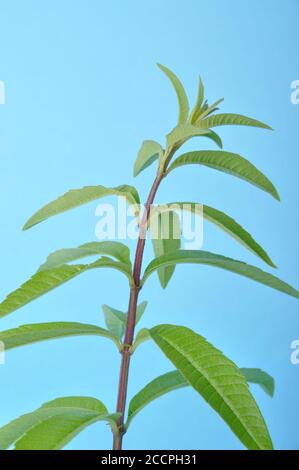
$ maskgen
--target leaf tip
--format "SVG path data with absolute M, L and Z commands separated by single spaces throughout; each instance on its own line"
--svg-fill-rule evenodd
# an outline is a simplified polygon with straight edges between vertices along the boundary
M 269 125 L 263 122 L 259 121 L 258 121 L 260 125 L 259 127 L 261 127 L 267 130 L 275 131 L 274 130 L 270 125 Z
M 272 260 L 269 255 L 265 252 L 263 258 L 264 261 L 271 267 L 275 269 L 279 268 L 278 267 Z
M 166 289 L 168 284 L 170 280 L 171 279 L 160 279 L 160 283 L 162 288 L 165 289 Z
M 168 76 L 171 75 L 172 75 L 172 73 L 170 69 L 164 65 L 160 63 L 156 62 L 158 63 L 156 64 L 159 69 Z
M 281 199 L 279 194 L 277 190 L 275 189 L 277 188 L 274 188 L 273 193 L 272 193 L 274 198 L 279 202 L 281 202 Z
M 30 220 L 29 220 L 23 225 L 22 230 L 23 231 L 24 231 L 28 230 L 31 226 Z
M 269 387 L 269 394 L 271 397 L 272 398 L 274 397 L 275 393 L 275 382 L 274 378 L 272 378 L 271 383 L 271 385 Z

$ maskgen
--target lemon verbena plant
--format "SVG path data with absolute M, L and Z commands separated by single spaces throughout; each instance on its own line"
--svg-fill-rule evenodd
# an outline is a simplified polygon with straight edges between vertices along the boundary
M 190 113 L 188 98 L 182 84 L 175 74 L 165 67 L 158 65 L 172 83 L 178 99 L 179 113 L 177 126 L 167 135 L 165 147 L 154 141 L 148 140 L 143 142 L 134 165 L 134 177 L 154 162 L 157 166 L 157 172 L 142 212 L 136 188 L 124 184 L 116 187 L 90 186 L 72 190 L 38 210 L 24 225 L 26 230 L 58 214 L 109 195 L 123 196 L 134 209 L 139 224 L 139 236 L 132 265 L 128 247 L 117 241 L 90 242 L 75 248 L 61 249 L 51 254 L 34 275 L 4 300 L 0 305 L 0 318 L 7 315 L 86 271 L 112 267 L 124 274 L 129 284 L 129 299 L 127 312 L 118 311 L 106 305 L 103 306 L 106 328 L 96 325 L 73 322 L 58 322 L 27 324 L 0 333 L 0 338 L 6 350 L 49 339 L 83 335 L 97 335 L 113 341 L 121 357 L 116 409 L 109 411 L 97 397 L 70 396 L 53 399 L 37 409 L 14 420 L 0 429 L 0 449 L 37 450 L 60 449 L 87 426 L 99 420 L 108 422 L 113 432 L 113 450 L 122 449 L 123 437 L 128 430 L 132 420 L 148 403 L 162 395 L 181 387 L 191 386 L 222 418 L 247 449 L 272 449 L 272 442 L 265 422 L 247 382 L 257 383 L 271 396 L 274 392 L 274 379 L 261 369 L 240 368 L 199 334 L 183 326 L 161 324 L 150 329 L 143 328 L 135 334 L 136 325 L 145 310 L 146 302 L 139 303 L 140 290 L 146 288 L 147 278 L 157 271 L 163 289 L 167 286 L 177 264 L 186 263 L 218 267 L 241 275 L 299 299 L 297 290 L 273 275 L 249 264 L 207 251 L 181 249 L 180 240 L 174 236 L 164 237 L 162 212 L 166 210 L 164 206 L 155 205 L 155 211 L 150 211 L 160 184 L 182 165 L 203 165 L 245 180 L 279 200 L 278 192 L 268 178 L 246 159 L 238 154 L 222 150 L 222 140 L 213 128 L 225 125 L 251 126 L 266 129 L 271 127 L 259 121 L 239 114 L 218 113 L 218 107 L 222 99 L 211 105 L 205 100 L 203 83 L 200 78 L 196 103 Z M 172 364 L 173 369 L 154 379 L 132 397 L 127 409 L 127 391 L 131 358 L 142 341 L 152 340 Z M 228 215 L 214 208 L 202 205 L 202 216 L 233 237 L 272 268 L 276 267 L 266 252 L 242 226 Z M 144 270 L 141 265 L 150 221 L 153 215 L 160 235 L 153 243 L 155 257 Z M 195 136 L 207 137 L 217 146 L 218 150 L 197 150 L 185 153 L 181 149 L 184 143 Z M 173 228 L 180 223 L 175 211 L 168 210 L 172 213 Z M 92 256 L 96 257 L 93 262 L 85 263 L 78 260 Z M 176 202 L 176 207 L 185 208 L 184 202 Z M 191 209 L 196 206 L 195 202 L 188 205 Z

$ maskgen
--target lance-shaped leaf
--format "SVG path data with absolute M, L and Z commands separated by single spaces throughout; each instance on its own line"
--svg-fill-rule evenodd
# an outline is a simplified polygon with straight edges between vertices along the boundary
M 133 418 L 147 405 L 156 399 L 172 391 L 185 387 L 189 387 L 190 383 L 185 378 L 180 371 L 174 370 L 159 376 L 150 382 L 137 393 L 130 401 L 126 426 L 128 427 Z M 274 379 L 268 374 L 260 369 L 242 368 L 240 370 L 247 381 L 260 385 L 265 392 L 271 396 L 273 396 L 274 390 Z
M 95 325 L 78 323 L 76 322 L 50 322 L 48 323 L 41 323 L 21 325 L 19 327 L 0 332 L 0 339 L 3 343 L 6 351 L 10 349 L 47 340 L 76 336 L 81 336 L 92 335 L 105 337 L 113 341 L 120 350 L 121 348 L 121 344 L 117 337 L 109 331 Z
M 175 211 L 170 210 L 162 213 L 154 211 L 150 218 L 150 225 L 151 237 L 155 256 L 158 257 L 168 253 L 179 249 L 181 244 L 181 236 L 180 219 L 178 215 Z M 175 266 L 169 266 L 158 269 L 158 275 L 162 288 L 166 288 L 175 270 Z
M 185 387 L 190 385 L 179 371 L 175 370 L 159 376 L 150 382 L 135 395 L 131 400 L 129 404 L 128 415 L 126 426 L 127 429 L 128 427 L 134 417 L 147 405 L 156 399 L 165 394 L 180 388 Z M 150 332 L 149 337 L 150 339 Z
M 190 123 L 193 124 L 195 123 L 199 115 L 204 98 L 204 88 L 203 83 L 201 77 L 199 77 L 199 84 L 197 97 L 195 105 L 190 115 Z
M 141 319 L 144 313 L 148 303 L 147 301 L 143 301 L 138 305 L 136 313 L 136 323 L 134 324 L 138 324 L 138 323 Z
M 148 276 L 160 267 L 183 263 L 184 264 L 200 264 L 212 266 L 227 270 L 243 276 L 299 299 L 299 294 L 298 290 L 276 277 L 256 267 L 237 260 L 236 260 L 216 254 L 201 250 L 178 250 L 177 252 L 169 253 L 153 260 L 150 262 L 145 271 L 142 283 L 144 283 Z
M 275 382 L 272 376 L 269 375 L 269 374 L 262 370 L 258 368 L 242 368 L 240 369 L 247 381 L 258 385 L 270 396 L 272 397 L 274 396 L 275 386 Z
M 223 144 L 221 139 L 219 135 L 215 132 L 211 130 L 209 130 L 211 131 L 207 134 L 203 136 L 206 137 L 213 141 L 221 150 L 223 148 Z
M 109 414 L 106 408 L 102 402 L 94 398 L 74 396 L 72 397 L 62 397 L 46 403 L 36 410 L 20 417 L 6 425 L 0 428 L 0 449 L 4 450 L 15 444 L 15 450 L 58 450 L 63 448 L 67 443 L 88 426 L 98 421 L 107 421 L 116 432 L 116 422 L 119 416 L 118 414 Z
M 102 309 L 104 314 L 106 326 L 115 336 L 121 340 L 124 334 L 127 320 L 127 314 L 119 310 L 113 308 L 107 305 L 102 305 Z M 145 310 L 147 305 L 147 301 L 144 301 L 137 306 L 136 315 L 136 320 L 135 325 L 137 325 L 141 318 Z
M 168 170 L 168 173 L 176 168 L 186 165 L 195 164 L 203 165 L 240 178 L 271 194 L 275 199 L 279 200 L 279 196 L 276 189 L 269 179 L 247 160 L 238 154 L 222 151 L 196 151 L 192 152 L 187 152 L 176 159 L 170 166 Z
M 270 266 L 275 268 L 276 267 L 266 252 L 242 226 L 238 223 L 231 217 L 221 211 L 206 205 L 203 205 L 203 214 L 204 218 L 211 222 L 219 227 L 238 241 L 244 246 L 254 253 Z
M 106 241 L 104 242 L 92 242 L 81 245 L 77 248 L 62 249 L 54 252 L 48 256 L 46 262 L 40 266 L 39 270 L 41 271 L 51 269 L 86 257 L 100 255 L 106 255 L 114 257 L 117 260 L 127 265 L 129 269 L 131 269 L 130 254 L 129 248 L 125 245 L 119 242 L 111 241 Z
M 150 331 L 146 328 L 142 328 L 137 334 L 134 342 L 131 348 L 132 353 L 136 350 L 138 346 L 144 342 L 148 341 L 151 337 L 150 336 Z
M 188 118 L 189 112 L 189 104 L 187 95 L 181 82 L 175 74 L 169 69 L 161 64 L 157 64 L 160 69 L 164 72 L 171 82 L 175 90 L 177 96 L 179 107 L 179 111 L 178 124 L 182 124 L 186 123 Z
M 150 330 L 151 337 L 167 357 L 182 374 L 190 384 L 224 420 L 239 439 L 250 450 L 272 450 L 272 442 L 263 418 L 257 405 L 249 390 L 247 382 L 237 366 L 222 353 L 202 337 L 186 327 L 171 325 L 159 325 Z
M 155 161 L 163 155 L 163 150 L 160 144 L 152 140 L 145 140 L 142 144 L 137 156 L 134 166 L 134 175 L 135 177 L 141 172 L 149 166 Z
M 203 119 L 208 116 L 220 108 L 216 107 L 222 102 L 224 101 L 224 98 L 222 98 L 218 100 L 210 106 L 208 106 L 205 110 L 200 113 L 198 119 L 196 123 L 200 122 L 201 119 Z
M 168 146 L 176 146 L 176 145 L 180 146 L 188 140 L 193 137 L 199 136 L 203 136 L 208 138 L 212 140 L 216 143 L 218 147 L 222 148 L 222 143 L 221 138 L 214 132 L 209 129 L 205 129 L 189 124 L 184 125 L 179 125 L 172 130 L 167 136 L 167 142 Z
M 26 223 L 22 229 L 25 230 L 47 219 L 90 202 L 97 200 L 110 195 L 115 195 L 125 197 L 128 203 L 133 206 L 135 211 L 137 212 L 138 205 L 140 204 L 139 196 L 137 191 L 134 187 L 126 185 L 122 185 L 114 188 L 110 188 L 98 185 L 100 186 L 87 186 L 80 189 L 72 190 L 69 191 L 62 196 L 44 206 L 33 215 Z
M 106 256 L 92 263 L 88 264 L 64 265 L 51 269 L 39 271 L 17 289 L 8 295 L 6 299 L 0 304 L 0 318 L 18 309 L 52 290 L 77 276 L 82 273 L 95 268 L 109 267 L 120 271 L 128 277 L 130 283 L 133 283 L 131 271 L 125 263 L 114 261 Z
M 260 121 L 242 115 L 236 114 L 226 113 L 222 113 L 207 117 L 206 119 L 200 120 L 196 124 L 204 128 L 210 128 L 218 126 L 227 125 L 234 125 L 249 126 L 263 128 L 271 130 L 272 128 L 266 124 Z
M 127 315 L 123 312 L 119 310 L 113 308 L 105 304 L 101 306 L 104 314 L 105 322 L 108 329 L 116 336 L 121 340 L 124 334 Z
M 253 238 L 245 229 L 232 218 L 226 214 L 214 208 L 196 203 L 192 202 L 173 202 L 164 206 L 178 206 L 182 210 L 188 211 L 199 214 L 198 207 L 203 208 L 200 212 L 204 218 L 219 227 L 264 261 L 270 266 L 275 268 L 276 267 L 266 252 Z M 157 211 L 161 206 L 155 208 Z M 162 205 L 161 210 L 164 210 Z

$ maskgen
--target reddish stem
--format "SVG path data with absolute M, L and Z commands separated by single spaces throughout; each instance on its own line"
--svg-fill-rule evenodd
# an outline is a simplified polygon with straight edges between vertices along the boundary
M 117 412 L 122 414 L 118 422 L 119 433 L 114 435 L 113 450 L 122 450 L 122 440 L 125 432 L 124 425 L 124 418 L 126 403 L 128 380 L 130 361 L 130 347 L 133 345 L 136 316 L 136 312 L 139 292 L 141 288 L 140 283 L 140 277 L 145 243 L 148 223 L 150 214 L 150 209 L 161 181 L 164 175 L 159 172 L 153 184 L 147 200 L 141 222 L 139 228 L 139 234 L 135 257 L 133 272 L 134 283 L 133 287 L 131 287 L 125 336 L 122 352 L 122 356 L 119 380 L 117 406 Z

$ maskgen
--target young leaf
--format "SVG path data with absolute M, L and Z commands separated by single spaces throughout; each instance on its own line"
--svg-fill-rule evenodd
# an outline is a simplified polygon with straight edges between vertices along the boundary
M 184 377 L 178 369 L 159 376 L 150 382 L 135 395 L 131 400 L 129 406 L 126 428 L 128 427 L 134 417 L 147 405 L 156 399 L 172 391 L 185 387 L 190 386 L 189 382 Z M 259 384 L 271 397 L 274 393 L 274 379 L 268 374 L 260 369 L 245 369 L 241 368 L 240 370 L 248 382 Z
M 0 429 L 0 449 L 4 450 L 15 444 L 15 450 L 58 450 L 62 448 L 86 427 L 98 421 L 107 421 L 116 431 L 116 421 L 120 415 L 114 414 L 109 414 L 104 404 L 95 398 L 74 396 L 76 397 L 64 397 L 56 399 L 43 405 L 35 411 L 24 415 L 11 422 Z
M 39 297 L 61 285 L 80 274 L 94 268 L 109 267 L 116 269 L 124 273 L 128 278 L 130 283 L 133 283 L 131 271 L 126 264 L 115 261 L 109 258 L 104 257 L 90 264 L 64 265 L 51 269 L 39 271 L 17 289 L 8 295 L 6 299 L 0 304 L 0 318 L 18 309 Z
M 136 350 L 138 346 L 144 342 L 145 342 L 151 338 L 149 330 L 146 328 L 142 328 L 137 334 L 134 342 L 132 348 L 131 346 L 131 351 L 132 353 Z
M 170 266 L 174 264 L 184 263 L 191 264 L 202 264 L 216 267 L 224 269 L 249 278 L 267 286 L 299 299 L 299 294 L 298 290 L 276 277 L 252 265 L 216 254 L 200 250 L 178 250 L 177 252 L 169 253 L 153 260 L 150 262 L 145 271 L 142 282 L 143 284 L 150 274 L 159 268 L 165 266 Z
M 148 303 L 147 301 L 143 301 L 137 306 L 136 315 L 136 320 L 135 324 L 137 325 L 138 323 L 141 319 L 144 313 Z
M 122 339 L 125 329 L 125 327 L 127 316 L 126 314 L 118 310 L 108 306 L 109 305 L 102 305 L 102 309 L 104 314 L 106 326 L 120 341 Z
M 199 85 L 196 103 L 192 111 L 191 110 L 190 118 L 189 120 L 191 124 L 194 124 L 195 123 L 197 119 L 203 102 L 204 96 L 204 88 L 203 83 L 201 77 L 199 79 Z
M 241 225 L 236 222 L 233 218 L 222 212 L 206 205 L 202 205 L 202 213 L 203 217 L 223 230 L 256 255 L 270 266 L 276 268 L 276 267 L 266 252 Z M 199 204 L 192 202 L 174 202 L 169 204 L 169 206 L 176 205 L 182 210 L 187 210 L 194 213 Z
M 197 125 L 200 125 L 200 121 L 213 112 L 214 112 L 219 109 L 216 107 L 222 102 L 224 101 L 224 98 L 222 98 L 218 100 L 210 106 L 209 106 L 201 113 L 200 113 L 196 122 Z
M 205 100 L 198 114 L 198 118 L 200 115 L 201 114 L 207 110 L 209 106 L 208 105 L 208 100 Z
M 184 165 L 197 164 L 203 165 L 232 175 L 240 178 L 271 194 L 275 199 L 280 200 L 279 196 L 276 189 L 269 179 L 247 160 L 239 155 L 234 153 L 222 151 L 196 151 L 192 152 L 187 152 L 176 159 L 170 166 L 168 170 L 168 173 L 176 168 Z
M 152 140 L 145 140 L 142 144 L 137 156 L 134 167 L 134 175 L 135 177 L 141 172 L 149 166 L 156 160 L 163 155 L 163 150 L 160 144 Z
M 109 305 L 102 305 L 102 309 L 105 317 L 105 322 L 107 327 L 115 336 L 121 340 L 124 334 L 127 320 L 127 314 L 123 312 L 108 306 Z M 136 311 L 136 317 L 135 326 L 139 322 L 145 310 L 147 305 L 147 301 L 144 301 L 138 305 Z
M 255 401 L 249 390 L 247 382 L 237 366 L 222 353 L 202 337 L 186 327 L 170 325 L 159 325 L 150 330 L 151 337 L 166 356 L 182 374 L 190 384 L 210 405 L 224 420 L 239 439 L 250 450 L 272 450 L 272 443 L 265 422 Z
M 77 248 L 63 249 L 54 252 L 48 256 L 46 262 L 40 266 L 39 271 L 42 271 L 54 268 L 86 257 L 98 255 L 108 255 L 113 257 L 117 260 L 128 265 L 131 270 L 130 253 L 129 248 L 125 245 L 119 242 L 111 241 L 106 241 L 104 242 L 92 242 L 81 245 Z
M 175 90 L 177 97 L 179 105 L 179 111 L 178 124 L 182 124 L 186 123 L 188 118 L 189 112 L 189 104 L 187 95 L 181 82 L 175 74 L 169 69 L 161 64 L 157 64 L 159 68 L 163 71 L 170 80 Z
M 176 212 L 169 210 L 168 212 L 160 213 L 156 213 L 154 212 L 150 219 L 150 226 L 151 236 L 154 252 L 156 257 L 163 255 L 176 250 L 180 248 L 181 243 L 180 236 L 181 238 L 180 219 Z M 158 268 L 158 275 L 162 288 L 166 288 L 175 270 L 175 266 Z
M 225 113 L 221 114 L 217 114 L 206 118 L 206 119 L 198 121 L 197 125 L 199 125 L 204 128 L 208 128 L 225 125 L 234 125 L 249 126 L 263 128 L 267 129 L 272 130 L 272 128 L 266 124 L 260 121 L 244 116 L 238 114 Z
M 109 188 L 102 186 L 87 186 L 80 189 L 72 190 L 69 191 L 62 196 L 44 206 L 33 215 L 24 225 L 23 230 L 26 230 L 39 223 L 49 218 L 57 215 L 95 200 L 97 200 L 105 196 L 114 195 L 125 197 L 128 203 L 133 206 L 137 212 L 137 207 L 140 203 L 138 192 L 134 187 L 126 185 L 122 185 L 114 188 Z
M 49 323 L 41 323 L 21 325 L 19 327 L 0 332 L 0 339 L 4 344 L 6 350 L 47 340 L 75 336 L 80 336 L 91 335 L 102 336 L 112 340 L 120 350 L 121 349 L 121 345 L 118 339 L 115 335 L 108 331 L 95 325 L 78 323 L 76 322 L 51 322 Z

